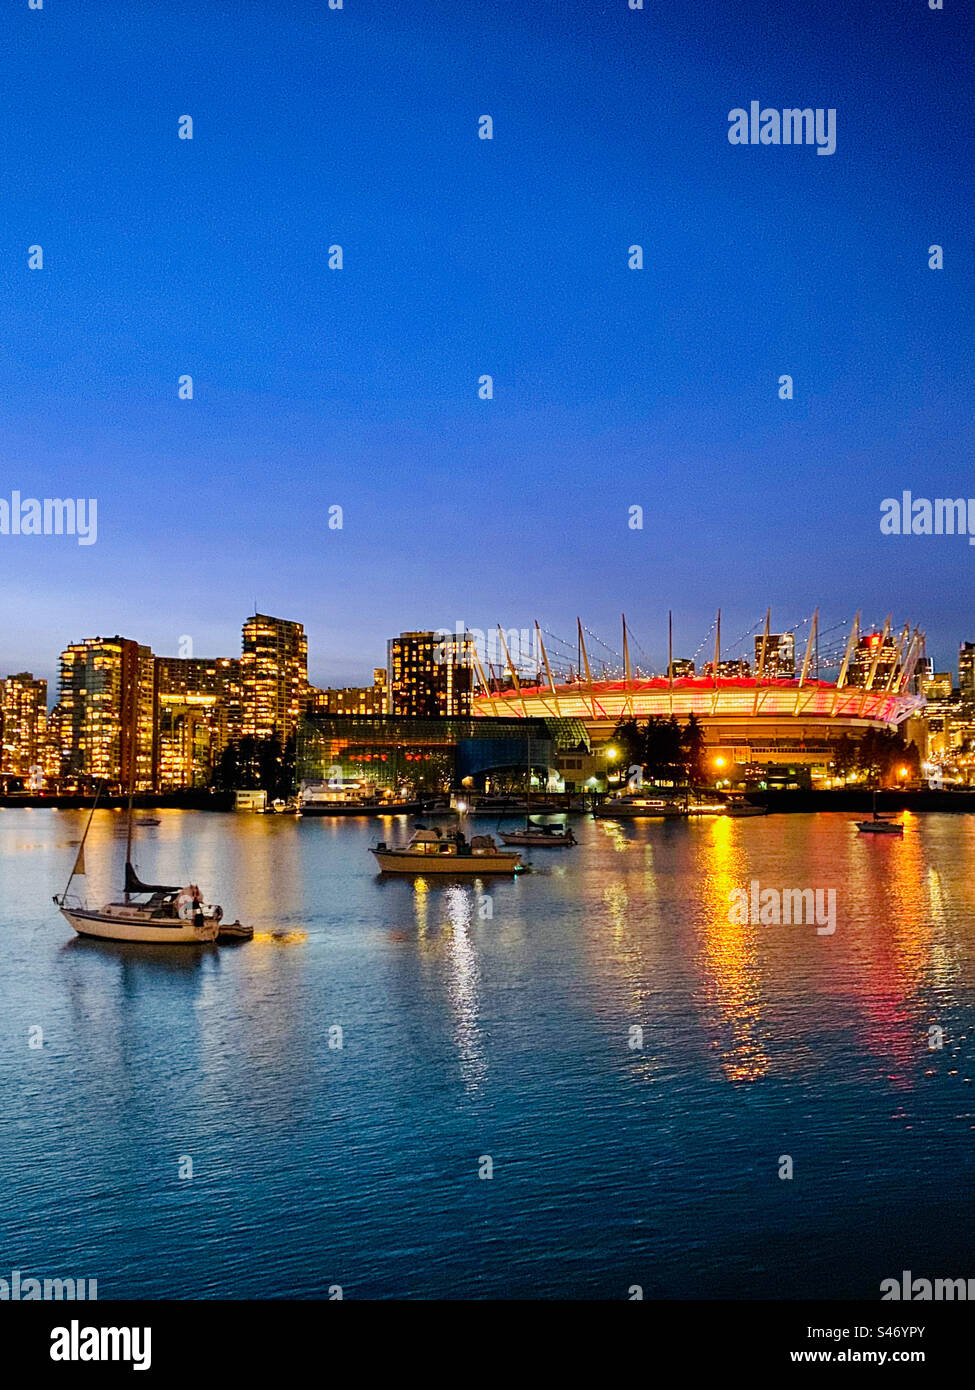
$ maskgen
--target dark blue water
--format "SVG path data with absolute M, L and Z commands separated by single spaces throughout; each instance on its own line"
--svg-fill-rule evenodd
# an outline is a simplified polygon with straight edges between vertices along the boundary
M 858 838 L 849 817 L 823 815 L 622 826 L 576 818 L 577 850 L 530 852 L 538 871 L 488 886 L 380 880 L 366 846 L 403 824 L 163 812 L 160 828 L 143 830 L 137 858 L 144 876 L 199 881 L 206 895 L 258 927 L 254 943 L 224 949 L 125 947 L 76 940 L 50 901 L 65 881 L 83 824 L 81 813 L 0 810 L 0 1273 L 97 1278 L 100 1297 L 323 1297 L 337 1284 L 347 1297 L 626 1297 L 634 1284 L 648 1297 L 876 1297 L 885 1276 L 969 1277 L 972 1267 L 975 1106 L 972 1087 L 975 954 L 974 818 L 908 818 L 904 841 Z M 755 878 L 765 887 L 837 887 L 837 929 L 729 924 L 729 890 Z M 91 898 L 105 899 L 124 848 L 118 815 L 98 813 L 87 850 Z M 944 1029 L 944 1047 L 930 1050 L 930 1026 Z M 793 1159 L 792 1180 L 778 1177 L 782 1155 Z M 629 1046 L 631 1028 L 643 1028 L 642 1049 Z M 33 1027 L 43 1029 L 43 1047 L 27 1046 Z M 489 1155 L 494 1177 L 477 1176 Z

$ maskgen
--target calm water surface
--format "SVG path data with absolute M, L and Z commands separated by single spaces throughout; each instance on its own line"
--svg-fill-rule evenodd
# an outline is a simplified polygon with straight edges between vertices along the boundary
M 143 878 L 188 882 L 259 930 L 254 943 L 216 949 L 117 946 L 76 940 L 50 900 L 63 886 L 86 818 L 79 812 L 0 810 L 0 1273 L 97 1278 L 100 1298 L 321 1297 L 340 1284 L 348 1297 L 624 1297 L 634 1283 L 649 1297 L 878 1297 L 880 1280 L 906 1269 L 928 1277 L 973 1277 L 975 939 L 975 817 L 908 816 L 904 840 L 857 837 L 851 816 L 828 815 L 625 825 L 574 818 L 578 849 L 527 852 L 537 871 L 491 885 L 382 880 L 366 846 L 405 834 L 405 823 L 163 812 L 159 828 L 142 830 L 136 858 Z M 837 928 L 729 925 L 729 891 L 756 878 L 764 887 L 837 888 Z M 87 850 L 90 897 L 109 898 L 125 848 L 120 815 L 97 812 Z M 929 1049 L 930 1026 L 944 1028 L 944 1048 Z M 780 1155 L 792 1156 L 793 1180 L 779 1179 Z M 489 1154 L 495 1176 L 478 1178 L 479 1159 Z M 29 1029 L 40 1026 L 44 1047 L 28 1048 Z M 343 1029 L 342 1050 L 328 1047 L 331 1027 Z M 179 1179 L 182 1158 L 193 1159 L 193 1180 Z

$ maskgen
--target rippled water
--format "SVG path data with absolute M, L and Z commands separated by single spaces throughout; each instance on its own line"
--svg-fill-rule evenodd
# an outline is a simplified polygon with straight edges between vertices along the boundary
M 528 852 L 536 872 L 487 885 L 382 880 L 366 847 L 405 832 L 405 823 L 161 812 L 161 826 L 140 831 L 137 860 L 144 877 L 199 881 L 206 895 L 258 928 L 254 943 L 217 949 L 118 946 L 75 939 L 50 900 L 63 887 L 84 822 L 82 813 L 2 810 L 0 814 L 0 1272 L 97 1278 L 100 1297 L 320 1297 L 339 1284 L 347 1297 L 625 1297 L 632 1284 L 655 1296 L 878 1296 L 882 1277 L 972 1275 L 975 1112 L 972 1083 L 975 817 L 907 817 L 904 840 L 858 837 L 849 816 L 828 815 L 625 825 L 574 818 L 578 849 Z M 731 925 L 728 892 L 756 878 L 764 887 L 837 888 L 837 931 L 823 936 L 812 926 Z M 88 844 L 89 894 L 104 900 L 124 849 L 120 815 L 98 812 Z M 929 1048 L 930 1026 L 944 1028 L 943 1048 Z M 794 1178 L 779 1178 L 781 1156 L 792 1156 Z M 478 1178 L 482 1157 L 493 1159 L 493 1178 Z M 44 1047 L 29 1048 L 30 1028 L 41 1027 Z

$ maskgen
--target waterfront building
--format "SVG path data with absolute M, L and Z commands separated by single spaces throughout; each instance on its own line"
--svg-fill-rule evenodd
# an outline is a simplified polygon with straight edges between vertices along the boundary
M 523 786 L 530 757 L 536 786 L 560 787 L 559 759 L 564 751 L 581 749 L 580 757 L 589 753 L 589 745 L 582 722 L 572 719 L 475 718 L 471 717 L 431 718 L 389 715 L 385 717 L 309 714 L 299 727 L 296 760 L 298 781 L 367 782 L 382 790 L 434 793 L 465 785 L 496 790 L 505 786 Z
M 227 743 L 241 738 L 243 723 L 241 660 L 226 658 L 155 658 L 155 664 L 156 731 L 154 757 L 154 780 L 157 790 L 166 791 L 209 785 L 212 771 Z
M 47 743 L 47 682 L 26 671 L 0 679 L 0 777 L 5 783 L 12 778 L 28 783 L 35 775 L 33 769 L 46 767 Z
M 155 716 L 153 654 L 148 647 L 117 635 L 107 639 L 96 636 L 71 645 L 60 656 L 59 723 L 62 775 L 67 784 L 87 787 L 104 780 L 110 790 L 152 790 L 153 780 L 153 755 Z
M 284 744 L 294 732 L 304 712 L 307 688 L 307 641 L 302 624 L 262 614 L 256 614 L 246 620 L 243 629 L 241 672 L 243 714 L 241 731 L 245 737 L 265 739 L 276 733 Z
M 388 642 L 389 711 L 392 715 L 412 717 L 450 717 L 470 714 L 473 687 L 474 641 L 470 634 L 453 634 L 429 631 L 404 632 Z

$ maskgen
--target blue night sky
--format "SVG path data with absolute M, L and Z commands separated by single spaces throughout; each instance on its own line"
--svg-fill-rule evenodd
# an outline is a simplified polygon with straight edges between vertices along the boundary
M 306 623 L 312 678 L 323 685 L 368 678 L 393 633 L 413 627 L 543 627 L 571 636 L 577 615 L 617 647 L 621 609 L 654 662 L 665 662 L 667 608 L 674 608 L 677 654 L 694 652 L 721 604 L 729 638 L 749 628 L 771 602 L 774 626 L 793 626 L 820 604 L 825 627 L 863 608 L 865 622 L 919 622 L 941 669 L 975 633 L 975 550 L 962 538 L 880 536 L 880 501 L 887 496 L 972 496 L 972 16 L 961 0 L 833 3 L 658 3 L 632 13 L 624 0 L 346 1 L 342 12 L 308 0 L 48 0 L 38 13 L 23 0 L 5 12 L 0 228 L 2 495 L 97 497 L 99 541 L 0 535 L 0 673 L 27 668 L 51 679 L 66 642 L 119 631 L 170 655 L 186 633 L 197 655 L 237 654 L 242 620 L 255 608 Z M 728 112 L 754 99 L 769 107 L 836 107 L 837 150 L 729 144 Z M 929 244 L 945 246 L 945 270 L 928 270 Z M 194 401 L 176 398 L 180 374 L 194 376 Z M 494 376 L 495 400 L 477 399 L 480 374 Z M 645 269 L 626 268 L 630 244 L 644 246 Z M 329 244 L 344 247 L 345 269 L 327 269 Z M 794 376 L 795 400 L 778 400 L 780 374 Z M 494 118 L 494 141 L 477 139 L 478 116 Z M 27 269 L 31 244 L 44 246 L 44 270 Z M 193 116 L 194 140 L 176 138 L 180 115 Z M 344 530 L 328 530 L 328 507 L 344 508 Z M 626 525 L 633 504 L 646 509 L 642 532 Z

